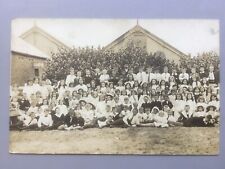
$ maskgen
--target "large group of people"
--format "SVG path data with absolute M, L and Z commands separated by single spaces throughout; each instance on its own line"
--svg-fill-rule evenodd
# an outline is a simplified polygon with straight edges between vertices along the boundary
M 92 128 L 115 127 L 171 127 L 175 126 L 194 127 L 212 127 L 219 124 L 220 110 L 219 97 L 219 63 L 212 58 L 208 60 L 203 57 L 191 58 L 182 61 L 179 66 L 170 66 L 174 64 L 166 64 L 162 66 L 155 66 L 146 62 L 142 65 L 142 60 L 136 63 L 134 59 L 129 62 L 115 61 L 109 65 L 86 60 L 86 67 L 70 67 L 67 75 L 59 80 L 55 80 L 44 77 L 31 79 L 23 86 L 19 86 L 15 84 L 11 85 L 10 98 L 10 128 L 18 130 L 68 130 Z M 130 60 L 124 56 L 125 60 Z

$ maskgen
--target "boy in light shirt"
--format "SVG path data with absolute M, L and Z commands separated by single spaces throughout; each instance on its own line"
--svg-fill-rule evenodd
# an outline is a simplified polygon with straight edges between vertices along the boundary
M 161 110 L 154 116 L 154 125 L 157 127 L 163 127 L 161 128 L 169 127 L 168 122 L 168 114 L 165 112 Z
M 53 123 L 52 117 L 50 113 L 50 111 L 47 107 L 44 111 L 44 112 L 41 116 L 40 114 L 40 118 L 38 120 L 38 128 L 45 130 L 46 129 L 50 129 L 52 127 Z

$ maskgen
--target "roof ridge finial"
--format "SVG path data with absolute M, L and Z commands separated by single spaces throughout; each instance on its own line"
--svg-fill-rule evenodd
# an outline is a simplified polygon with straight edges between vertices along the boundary
M 139 19 L 137 17 L 136 25 L 139 26 Z

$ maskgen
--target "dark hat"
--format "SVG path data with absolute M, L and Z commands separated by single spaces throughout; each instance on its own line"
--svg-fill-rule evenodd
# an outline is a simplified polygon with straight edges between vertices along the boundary
M 204 109 L 205 108 L 201 105 L 197 106 L 197 110 L 200 106 L 201 107 Z
M 113 98 L 113 95 L 111 93 L 107 93 L 106 96 L 111 96 L 109 97 Z
M 88 104 L 92 106 L 92 109 L 96 109 L 95 108 L 94 104 L 93 104 L 89 102 L 87 102 L 86 105 Z
M 82 102 L 86 103 L 86 101 L 82 99 L 78 102 L 80 103 Z

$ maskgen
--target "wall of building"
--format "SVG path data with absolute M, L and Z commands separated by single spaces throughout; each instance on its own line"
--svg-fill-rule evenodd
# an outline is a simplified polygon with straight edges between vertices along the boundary
M 44 69 L 46 62 L 44 59 L 40 59 L 35 57 L 28 56 L 21 54 L 12 52 L 11 59 L 11 84 L 16 83 L 19 85 L 25 85 L 23 84 L 27 82 L 27 80 L 32 79 L 35 77 L 35 69 L 38 69 L 39 71 L 39 77 L 41 77 L 43 72 L 44 72 Z
M 179 63 L 180 59 L 180 55 L 179 55 L 176 53 L 168 49 L 157 42 L 149 38 L 147 38 L 147 46 L 146 50 L 149 52 L 154 52 L 152 53 L 159 51 L 164 53 L 167 59 L 168 59 L 175 62 L 175 63 Z
M 115 51 L 115 52 L 121 49 L 126 48 L 128 44 L 132 41 L 137 45 L 135 46 L 141 47 L 145 49 L 150 53 L 154 53 L 159 51 L 164 53 L 167 59 L 172 60 L 176 63 L 178 63 L 179 65 L 180 55 L 166 48 L 156 41 L 147 36 L 143 33 L 138 32 L 134 32 L 127 37 L 122 39 L 118 39 L 118 41 L 114 43 L 116 44 L 111 46 L 108 49 Z

